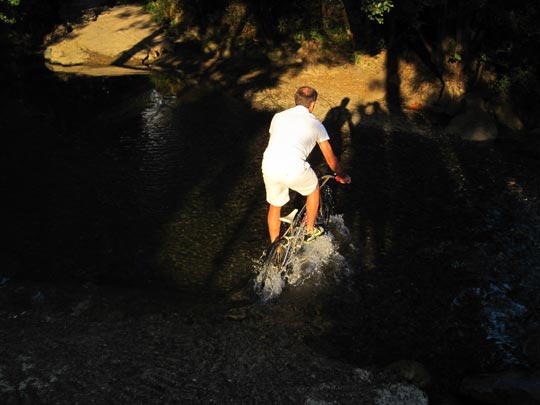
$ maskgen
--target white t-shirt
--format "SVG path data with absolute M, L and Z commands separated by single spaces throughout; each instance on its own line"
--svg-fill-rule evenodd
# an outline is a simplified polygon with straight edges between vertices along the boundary
M 264 153 L 262 166 L 263 172 L 285 172 L 289 173 L 303 170 L 310 165 L 306 161 L 306 160 L 316 144 L 325 141 L 329 140 L 329 136 L 323 124 L 304 106 L 299 105 L 274 115 L 270 127 L 270 137 L 268 145 Z

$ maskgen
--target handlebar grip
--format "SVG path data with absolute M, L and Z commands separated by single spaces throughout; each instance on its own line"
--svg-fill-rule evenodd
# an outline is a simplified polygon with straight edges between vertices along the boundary
M 340 182 L 344 179 L 343 178 L 337 175 L 336 174 L 335 179 L 336 181 L 342 183 Z

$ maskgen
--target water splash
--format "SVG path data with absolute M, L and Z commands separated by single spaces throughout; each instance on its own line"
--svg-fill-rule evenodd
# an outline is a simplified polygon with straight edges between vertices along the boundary
M 255 271 L 257 274 L 254 287 L 256 292 L 258 293 L 262 301 L 265 302 L 273 299 L 279 296 L 282 292 L 286 284 L 286 281 L 282 275 L 278 271 L 274 271 L 271 269 L 267 272 L 262 271 L 263 265 L 262 263 L 255 265 Z
M 340 252 L 340 247 L 350 243 L 350 232 L 344 223 L 341 215 L 333 215 L 330 220 L 328 232 L 311 243 L 303 246 L 301 251 L 294 258 L 285 275 L 271 270 L 266 273 L 263 270 L 263 260 L 261 259 L 255 263 L 254 269 L 257 274 L 254 287 L 263 301 L 271 300 L 278 297 L 286 286 L 299 287 L 308 283 L 313 286 L 323 288 L 330 283 L 338 281 L 349 274 L 350 270 L 346 259 Z
M 496 351 L 496 355 L 503 364 L 512 365 L 519 365 L 520 361 L 515 355 L 519 350 L 518 336 L 515 334 L 519 329 L 517 326 L 522 318 L 526 315 L 528 311 L 527 307 L 511 298 L 512 289 L 509 285 L 505 283 L 498 285 L 492 282 L 487 287 L 481 288 L 470 288 L 463 291 L 453 299 L 453 305 L 458 308 L 465 308 L 472 302 L 478 302 L 482 308 L 480 313 L 481 317 L 481 324 L 484 331 L 486 340 L 492 343 Z

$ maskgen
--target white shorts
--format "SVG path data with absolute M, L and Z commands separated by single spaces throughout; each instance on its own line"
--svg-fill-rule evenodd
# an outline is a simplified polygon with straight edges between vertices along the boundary
M 290 200 L 289 189 L 293 190 L 304 196 L 311 194 L 316 189 L 318 182 L 317 176 L 307 162 L 300 171 L 289 172 L 281 170 L 270 170 L 263 168 L 263 177 L 265 185 L 267 202 L 272 205 L 280 207 L 284 205 Z

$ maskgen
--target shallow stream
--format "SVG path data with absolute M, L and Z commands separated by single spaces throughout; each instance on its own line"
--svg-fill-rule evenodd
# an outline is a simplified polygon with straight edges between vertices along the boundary
M 42 72 L 35 78 L 11 85 L 5 98 L 1 120 L 5 142 L 3 183 L 7 202 L 5 233 L 9 238 L 1 279 L 5 289 L 12 278 L 84 283 L 144 285 L 155 280 L 182 291 L 227 294 L 254 284 L 258 261 L 266 246 L 266 206 L 259 166 L 272 113 L 255 109 L 241 95 L 222 89 L 202 86 L 171 95 L 155 77 L 60 78 Z M 352 186 L 337 188 L 332 232 L 324 237 L 299 267 L 299 277 L 283 291 L 280 285 L 271 293 L 273 305 L 294 303 L 294 309 L 318 319 L 316 331 L 308 342 L 316 351 L 360 365 L 385 365 L 400 358 L 420 361 L 453 390 L 463 376 L 507 364 L 528 362 L 518 351 L 523 329 L 509 331 L 506 325 L 537 326 L 537 315 L 525 300 L 536 287 L 538 228 L 534 225 L 509 231 L 501 224 L 530 220 L 513 214 L 523 211 L 524 197 L 507 188 L 508 177 L 518 178 L 521 168 L 510 169 L 493 148 L 478 148 L 442 140 L 434 132 L 412 133 L 361 124 L 349 134 L 330 134 L 340 138 L 341 152 L 353 178 Z M 528 273 L 529 288 L 510 277 L 517 270 Z M 501 195 L 506 197 L 495 219 L 493 208 Z M 313 156 L 313 166 L 322 171 L 320 156 Z M 518 253 L 510 247 L 523 246 Z M 508 240 L 500 245 L 503 233 Z M 291 206 L 300 202 L 294 197 Z

